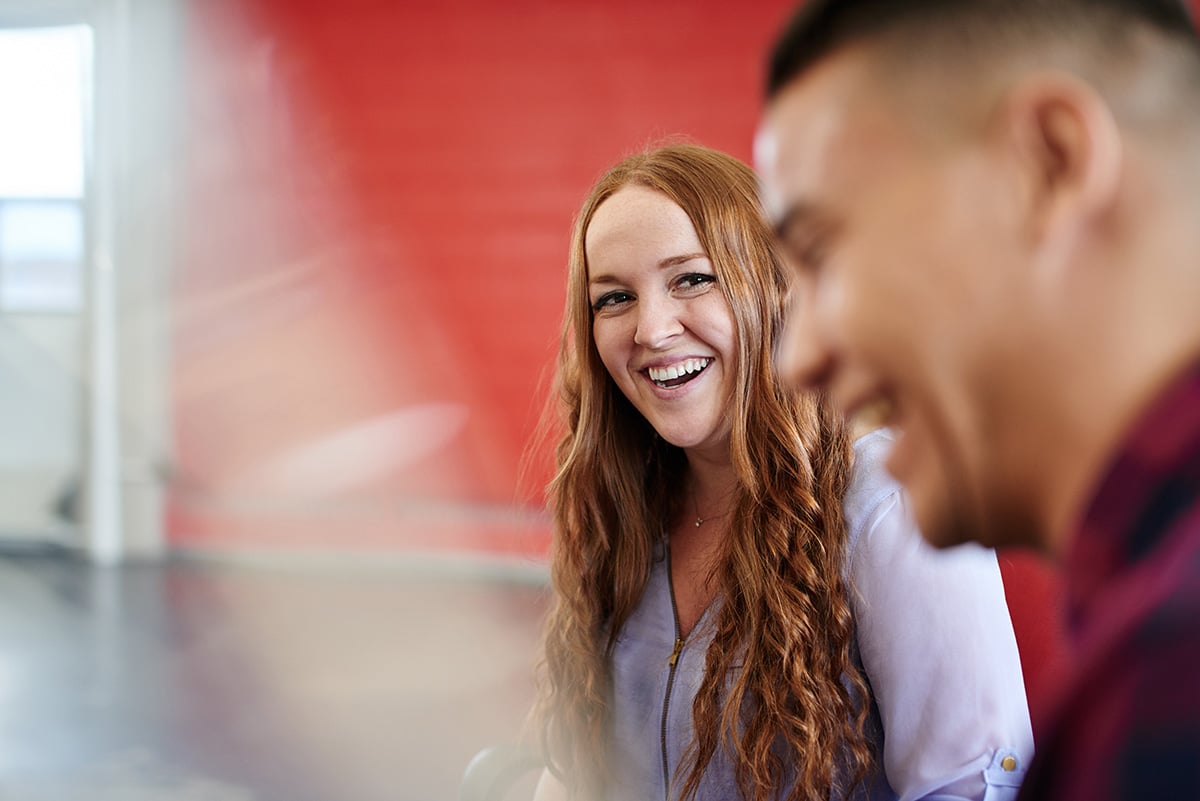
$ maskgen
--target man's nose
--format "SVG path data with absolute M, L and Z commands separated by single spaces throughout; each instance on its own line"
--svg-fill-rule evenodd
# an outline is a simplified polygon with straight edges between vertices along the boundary
M 682 310 L 677 302 L 670 298 L 639 299 L 637 326 L 635 334 L 635 342 L 643 347 L 650 349 L 660 349 L 666 346 L 672 338 L 682 332 L 684 328 L 681 318 Z
M 781 380 L 795 385 L 818 388 L 824 386 L 830 378 L 833 361 L 831 352 L 821 335 L 815 322 L 816 318 L 805 293 L 797 293 L 791 299 L 785 316 L 784 327 L 775 356 L 776 367 Z

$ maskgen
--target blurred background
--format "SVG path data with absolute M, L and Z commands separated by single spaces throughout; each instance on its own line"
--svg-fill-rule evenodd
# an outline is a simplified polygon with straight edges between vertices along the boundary
M 663 137 L 683 135 L 746 158 L 759 109 L 760 73 L 767 45 L 792 3 L 779 0 L 736 10 L 720 2 L 402 2 L 375 0 L 0 0 L 0 347 L 4 357 L 0 521 L 6 538 L 51 541 L 106 562 L 178 551 L 289 554 L 299 550 L 540 555 L 547 543 L 539 504 L 545 464 L 536 462 L 521 483 L 522 458 L 546 393 L 562 305 L 567 246 L 573 214 L 599 172 L 621 157 Z
M 599 172 L 629 152 L 677 134 L 748 159 L 765 51 L 792 1 L 608 0 L 0 0 L 0 799 L 453 799 L 464 764 L 484 744 L 515 740 L 532 694 L 530 675 L 546 592 L 545 453 L 527 450 L 547 393 L 563 298 L 568 237 L 574 212 Z

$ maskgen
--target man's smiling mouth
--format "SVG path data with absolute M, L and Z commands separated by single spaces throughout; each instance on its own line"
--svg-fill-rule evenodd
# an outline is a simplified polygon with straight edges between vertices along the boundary
M 896 416 L 896 406 L 888 397 L 879 396 L 856 405 L 847 416 L 852 425 L 867 430 L 894 425 Z

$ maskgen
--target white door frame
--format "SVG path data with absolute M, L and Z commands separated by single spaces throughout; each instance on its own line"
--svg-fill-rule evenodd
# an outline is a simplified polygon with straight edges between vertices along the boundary
M 0 0 L 0 28 L 91 24 L 94 56 L 90 149 L 86 159 L 87 279 L 85 430 L 83 552 L 99 564 L 161 555 L 165 551 L 164 506 L 167 463 L 171 455 L 169 417 L 169 278 L 174 257 L 174 211 L 179 193 L 177 105 L 183 95 L 180 60 L 183 0 Z

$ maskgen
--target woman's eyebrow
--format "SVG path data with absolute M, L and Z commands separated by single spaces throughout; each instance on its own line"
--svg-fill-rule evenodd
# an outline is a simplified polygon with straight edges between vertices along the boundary
M 660 260 L 658 264 L 659 268 L 667 268 L 679 265 L 697 259 L 708 259 L 708 254 L 701 252 L 672 256 Z

